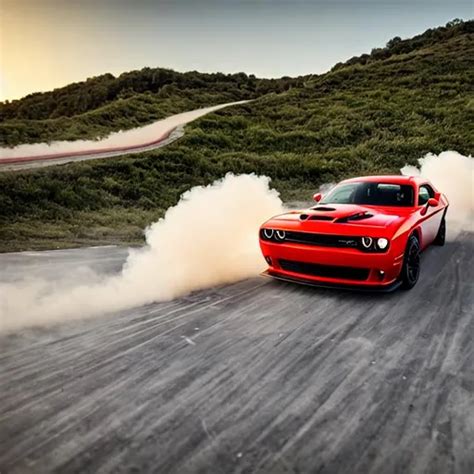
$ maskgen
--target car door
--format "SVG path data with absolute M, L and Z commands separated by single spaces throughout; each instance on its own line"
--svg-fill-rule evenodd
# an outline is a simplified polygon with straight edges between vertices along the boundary
M 440 225 L 443 213 L 442 212 L 442 207 L 439 203 L 436 207 L 427 206 L 428 200 L 434 197 L 435 193 L 433 189 L 428 183 L 420 184 L 417 197 L 420 216 L 420 225 L 422 232 L 422 240 L 421 244 L 423 248 L 432 243 L 436 236 Z

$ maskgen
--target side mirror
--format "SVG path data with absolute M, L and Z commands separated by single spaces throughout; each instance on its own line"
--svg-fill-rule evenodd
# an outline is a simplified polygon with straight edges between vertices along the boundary
M 438 200 L 434 198 L 430 198 L 421 210 L 421 215 L 425 215 L 427 212 L 429 207 L 436 207 L 439 205 L 439 201 Z
M 317 193 L 313 195 L 313 199 L 315 202 L 319 202 L 322 198 L 322 194 L 321 193 Z

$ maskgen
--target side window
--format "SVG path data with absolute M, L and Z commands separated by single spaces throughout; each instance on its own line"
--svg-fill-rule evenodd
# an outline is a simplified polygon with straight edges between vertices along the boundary
M 421 185 L 419 189 L 418 201 L 418 205 L 425 205 L 431 197 L 434 197 L 434 192 L 432 188 L 428 185 Z

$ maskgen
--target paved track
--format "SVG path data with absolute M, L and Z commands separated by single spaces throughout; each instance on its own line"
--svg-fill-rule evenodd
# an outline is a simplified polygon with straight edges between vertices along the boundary
M 430 248 L 424 255 L 421 281 L 412 291 L 380 296 L 315 289 L 258 278 L 200 292 L 174 301 L 149 305 L 133 311 L 0 336 L 0 469 L 1 473 L 91 472 L 222 473 L 238 472 L 305 473 L 474 473 L 473 235 L 466 233 L 443 248 Z M 93 249 L 6 255 L 0 256 L 0 280 L 16 280 L 21 274 L 55 270 L 57 276 L 84 261 L 105 273 L 118 271 L 126 253 L 116 248 Z

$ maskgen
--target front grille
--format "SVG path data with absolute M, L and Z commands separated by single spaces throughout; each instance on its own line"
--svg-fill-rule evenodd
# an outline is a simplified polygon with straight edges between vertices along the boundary
M 347 248 L 361 248 L 361 241 L 360 237 L 342 236 L 327 234 L 321 234 L 304 232 L 286 231 L 286 241 L 290 242 L 321 246 Z
M 384 249 L 380 249 L 377 245 L 377 238 L 372 238 L 372 243 L 367 247 L 363 245 L 363 237 L 357 236 L 350 236 L 327 234 L 293 231 L 286 231 L 280 230 L 284 236 L 280 238 L 277 238 L 275 232 L 272 237 L 267 237 L 264 232 L 264 229 L 260 229 L 260 239 L 279 244 L 293 243 L 316 246 L 352 249 L 357 249 L 366 253 L 386 253 L 389 249 L 389 245 Z
M 339 279 L 356 280 L 360 281 L 368 279 L 370 269 L 339 266 L 325 265 L 302 262 L 280 259 L 279 264 L 283 270 L 301 274 L 319 277 L 335 278 Z

